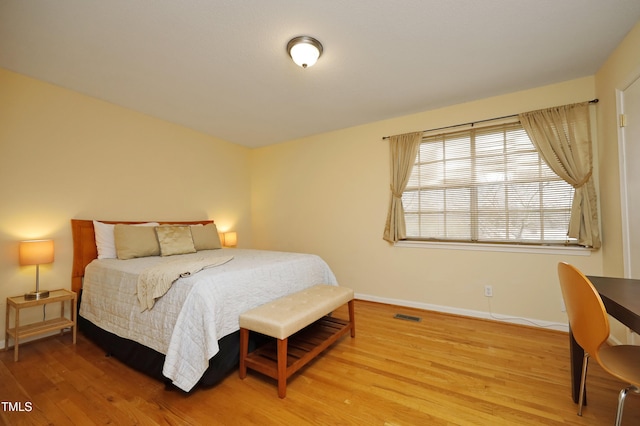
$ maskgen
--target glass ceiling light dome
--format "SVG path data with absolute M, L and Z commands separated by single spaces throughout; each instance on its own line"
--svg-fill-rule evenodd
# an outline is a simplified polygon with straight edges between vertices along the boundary
M 301 67 L 306 68 L 314 65 L 323 52 L 323 47 L 321 43 L 313 37 L 307 36 L 298 36 L 289 41 L 287 45 L 287 51 L 295 63 Z

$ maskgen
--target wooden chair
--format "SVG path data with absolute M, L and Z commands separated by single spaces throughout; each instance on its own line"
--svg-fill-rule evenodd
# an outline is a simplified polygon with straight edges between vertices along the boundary
M 630 385 L 620 391 L 615 424 L 620 426 L 626 395 L 630 390 L 636 393 L 640 393 L 640 346 L 628 345 L 621 345 L 611 346 L 606 343 L 610 333 L 610 327 L 607 313 L 601 298 L 594 286 L 584 274 L 571 265 L 561 262 L 558 266 L 559 280 L 571 330 L 576 341 L 585 350 L 580 388 L 578 415 L 582 416 L 588 362 L 589 357 L 593 357 L 605 371 Z

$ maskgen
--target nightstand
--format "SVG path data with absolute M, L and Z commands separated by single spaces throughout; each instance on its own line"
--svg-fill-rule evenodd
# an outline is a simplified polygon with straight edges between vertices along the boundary
M 73 339 L 73 344 L 76 344 L 76 334 L 77 330 L 76 323 L 77 296 L 75 292 L 64 289 L 50 291 L 49 298 L 34 300 L 26 300 L 24 296 L 7 297 L 6 315 L 5 350 L 9 349 L 9 337 L 14 338 L 14 361 L 18 361 L 19 340 L 24 338 L 39 335 L 47 332 L 59 330 L 62 335 L 65 328 L 71 328 Z M 58 302 L 61 304 L 61 308 L 60 317 L 29 324 L 25 325 L 20 325 L 20 312 L 22 309 L 45 305 Z M 10 329 L 10 308 L 15 310 L 14 327 Z M 70 308 L 70 319 L 65 317 L 65 302 L 69 300 Z

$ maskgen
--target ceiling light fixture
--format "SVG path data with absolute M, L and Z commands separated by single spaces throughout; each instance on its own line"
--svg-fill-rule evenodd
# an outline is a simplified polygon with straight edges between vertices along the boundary
M 321 43 L 313 37 L 307 36 L 298 36 L 289 41 L 287 45 L 287 51 L 295 63 L 301 67 L 306 68 L 314 65 L 323 52 L 323 47 Z

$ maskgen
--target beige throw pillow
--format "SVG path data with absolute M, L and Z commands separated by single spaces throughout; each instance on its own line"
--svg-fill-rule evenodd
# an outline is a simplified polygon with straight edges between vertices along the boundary
M 212 223 L 201 226 L 191 226 L 191 231 L 193 239 L 194 246 L 197 251 L 201 250 L 220 249 L 221 245 L 216 225 Z
M 163 226 L 155 227 L 155 230 L 160 248 L 160 254 L 163 256 L 167 256 L 181 254 L 192 253 L 196 252 L 190 226 L 187 225 L 183 226 Z
M 147 226 L 140 226 L 121 224 L 116 224 L 114 228 L 114 236 L 117 258 L 125 260 L 134 258 L 160 255 L 160 249 L 155 231 L 155 227 Z

